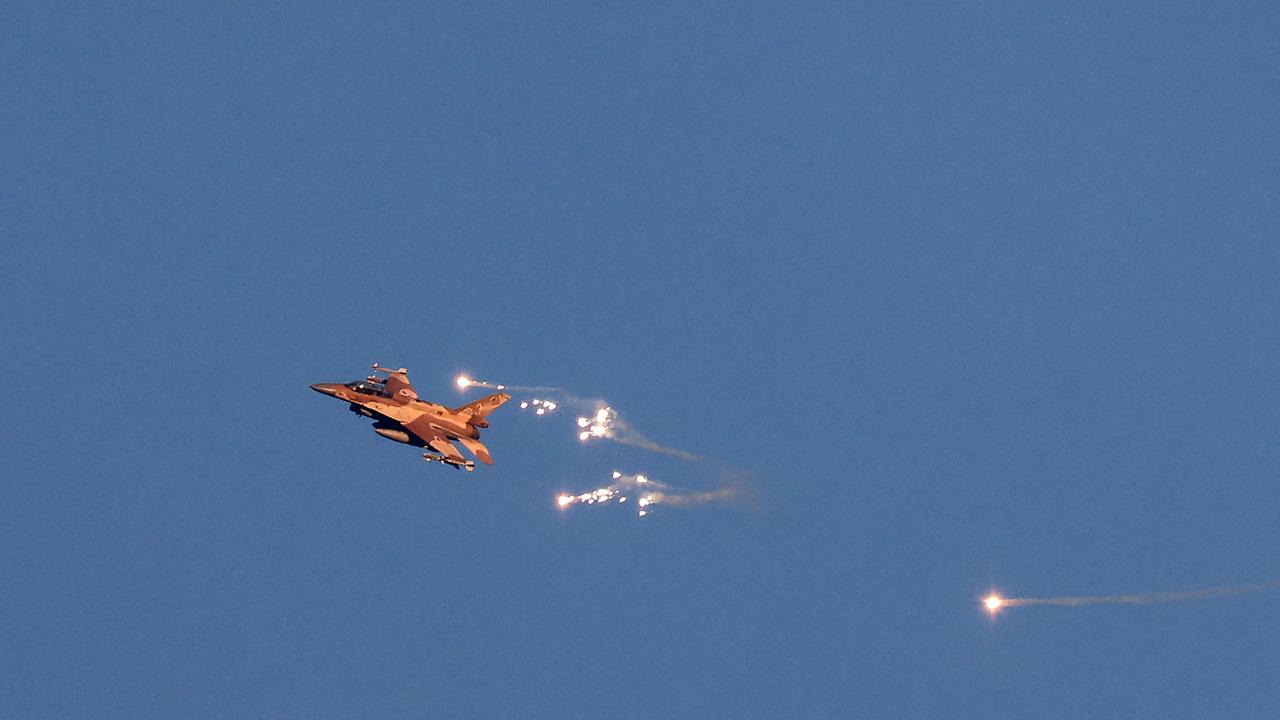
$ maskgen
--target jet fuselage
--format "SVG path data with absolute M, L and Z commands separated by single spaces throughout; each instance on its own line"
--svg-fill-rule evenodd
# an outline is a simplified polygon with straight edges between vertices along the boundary
M 479 429 L 467 423 L 468 418 L 441 405 L 420 400 L 402 400 L 372 392 L 362 392 L 342 383 L 323 383 L 310 386 L 313 390 L 349 403 L 352 412 L 375 420 L 374 431 L 386 438 L 420 447 L 426 444 L 404 426 L 425 416 L 452 439 L 467 438 L 476 439 L 480 437 Z M 400 439 L 401 432 L 406 439 Z

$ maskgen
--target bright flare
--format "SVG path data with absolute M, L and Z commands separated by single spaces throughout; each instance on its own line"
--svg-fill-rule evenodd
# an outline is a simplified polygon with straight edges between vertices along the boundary
M 994 614 L 998 610 L 1001 608 L 1004 602 L 1002 598 L 997 595 L 993 594 L 984 599 L 984 603 L 988 611 Z
M 459 389 L 465 389 L 469 387 L 472 383 L 471 379 L 464 375 L 459 375 L 456 380 L 456 383 Z

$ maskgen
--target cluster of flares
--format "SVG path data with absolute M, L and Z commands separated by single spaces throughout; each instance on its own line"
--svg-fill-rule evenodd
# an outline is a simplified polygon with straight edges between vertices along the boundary
M 464 374 L 455 379 L 456 386 L 463 392 L 476 388 L 527 394 L 519 403 L 519 410 L 538 416 L 552 415 L 564 404 L 583 414 L 576 416 L 576 432 L 578 440 L 583 443 L 603 439 L 693 462 L 702 462 L 701 456 L 654 442 L 631 427 L 613 407 L 600 400 L 584 400 L 559 387 L 510 385 L 480 380 Z M 628 475 L 615 470 L 609 483 L 581 493 L 561 493 L 556 498 L 556 504 L 562 511 L 574 505 L 622 505 L 634 508 L 637 516 L 643 518 L 652 514 L 656 506 L 689 507 L 727 501 L 741 500 L 737 487 L 726 486 L 713 490 L 687 490 L 654 480 L 643 474 Z M 1267 582 L 1232 586 L 1219 586 L 1195 590 L 1136 594 L 1064 596 L 1056 597 L 1004 597 L 994 591 L 980 599 L 982 607 L 993 617 L 1006 608 L 1025 606 L 1047 606 L 1074 607 L 1123 604 L 1142 605 L 1219 598 L 1255 593 L 1280 588 L 1280 577 Z
M 702 462 L 700 456 L 653 442 L 626 423 L 615 408 L 600 400 L 584 400 L 559 387 L 510 385 L 482 380 L 460 374 L 455 381 L 459 390 L 464 392 L 476 388 L 525 394 L 519 401 L 519 410 L 539 417 L 554 414 L 563 405 L 576 411 L 575 429 L 578 440 L 584 444 L 600 438 L 693 462 Z M 739 485 L 726 485 L 714 490 L 690 490 L 652 479 L 643 474 L 630 475 L 614 470 L 609 483 L 581 493 L 563 493 L 557 496 L 556 504 L 562 510 L 574 505 L 622 505 L 633 509 L 637 516 L 643 518 L 652 514 L 656 506 L 689 507 L 739 499 Z
M 636 496 L 637 515 L 643 517 L 649 514 L 651 505 L 655 503 L 655 489 L 666 486 L 660 483 L 654 483 L 642 474 L 626 476 L 615 470 L 612 475 L 613 482 L 608 485 L 576 495 L 562 494 L 557 497 L 557 504 L 561 509 L 576 504 L 594 505 L 615 502 L 619 504 L 627 503 L 631 496 Z M 662 495 L 659 489 L 656 495 Z
M 703 458 L 693 453 L 659 444 L 642 435 L 620 417 L 617 411 L 608 405 L 597 408 L 592 416 L 577 418 L 578 435 L 579 441 L 586 442 L 596 438 L 603 438 L 615 442 L 674 457 L 691 462 L 701 462 Z
M 519 406 L 522 411 L 529 411 L 538 416 L 543 416 L 555 412 L 559 407 L 557 403 L 550 400 L 538 398 L 532 398 L 531 400 L 525 401 L 521 401 Z
M 1049 597 L 1042 598 L 1026 597 L 1003 597 L 993 592 L 981 600 L 989 614 L 994 615 L 1003 608 L 1021 606 L 1053 606 L 1074 607 L 1116 604 L 1136 604 L 1140 605 L 1217 598 L 1254 593 L 1280 587 L 1280 577 L 1267 582 L 1246 585 L 1228 586 L 1220 586 L 1196 590 L 1138 594 Z
M 554 413 L 562 403 L 584 412 L 589 410 L 591 414 L 577 417 L 576 426 L 578 439 L 583 443 L 596 439 L 604 439 L 681 459 L 690 462 L 701 462 L 703 458 L 693 453 L 659 444 L 647 438 L 622 419 L 618 412 L 606 403 L 580 399 L 562 388 L 551 386 L 529 386 L 500 384 L 474 378 L 464 374 L 457 377 L 455 382 L 460 391 L 476 388 L 525 393 L 553 394 L 558 399 L 549 399 L 545 397 L 530 397 L 520 402 L 520 409 L 541 416 Z
M 563 493 L 557 496 L 557 505 L 562 509 L 579 504 L 589 505 L 626 504 L 634 498 L 634 506 L 639 517 L 644 517 L 650 514 L 655 506 L 659 504 L 676 507 L 687 507 L 730 500 L 737 494 L 734 488 L 726 487 L 710 491 L 685 490 L 650 478 L 642 474 L 627 475 L 615 470 L 609 484 L 578 494 Z
M 580 431 L 578 435 L 580 441 L 586 442 L 594 437 L 610 437 L 613 423 L 617 416 L 611 407 L 605 406 L 597 410 L 592 417 L 577 417 L 577 426 Z

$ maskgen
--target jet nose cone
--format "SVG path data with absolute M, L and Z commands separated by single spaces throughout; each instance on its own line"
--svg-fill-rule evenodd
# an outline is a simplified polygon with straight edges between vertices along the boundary
M 334 396 L 335 394 L 332 384 L 313 384 L 309 386 L 312 390 L 330 396 Z

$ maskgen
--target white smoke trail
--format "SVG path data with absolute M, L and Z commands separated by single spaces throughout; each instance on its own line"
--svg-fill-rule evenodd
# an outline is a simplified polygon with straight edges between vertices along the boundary
M 1110 604 L 1152 604 L 1226 597 L 1266 591 L 1280 586 L 1280 577 L 1269 582 L 1234 586 L 1220 586 L 1196 590 L 1155 593 L 1089 596 L 1071 596 L 1040 598 L 1021 597 L 1005 598 L 994 594 L 984 599 L 984 603 L 991 612 L 1005 607 L 1024 606 L 1056 606 L 1075 607 Z

